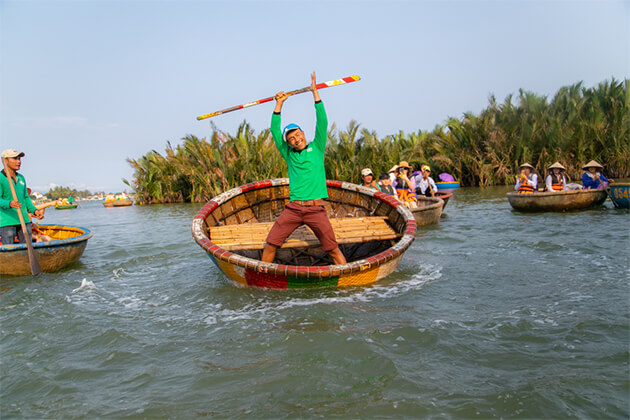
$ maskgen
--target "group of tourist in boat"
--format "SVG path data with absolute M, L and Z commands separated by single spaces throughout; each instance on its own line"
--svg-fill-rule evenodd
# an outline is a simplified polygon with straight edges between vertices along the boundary
M 397 199 L 410 208 L 417 208 L 417 196 L 435 197 L 437 190 L 437 186 L 435 182 L 431 177 L 431 168 L 425 164 L 421 166 L 421 170 L 417 172 L 412 172 L 413 168 L 406 161 L 402 161 L 387 172 L 380 173 L 378 183 L 376 180 L 374 174 L 370 168 L 364 168 L 361 172 L 361 185 L 365 187 L 377 190 L 385 193 Z
M 556 162 L 548 167 L 548 174 L 545 180 L 545 186 L 542 192 L 550 192 L 567 191 L 585 189 L 603 189 L 615 180 L 606 178 L 601 172 L 604 167 L 594 160 L 592 160 L 583 166 L 582 185 L 574 183 L 567 183 L 566 169 L 560 162 Z M 535 168 L 530 163 L 524 163 L 519 168 L 520 173 L 517 177 L 517 182 L 514 189 L 520 194 L 525 194 L 538 192 L 538 176 L 535 172 Z

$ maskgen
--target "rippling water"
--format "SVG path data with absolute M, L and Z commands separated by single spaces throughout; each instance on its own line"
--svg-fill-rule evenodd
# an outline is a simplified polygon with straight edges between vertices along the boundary
M 505 197 L 506 188 L 458 189 L 439 225 L 423 228 L 394 274 L 372 286 L 343 289 L 273 291 L 235 288 L 223 276 L 191 238 L 190 223 L 200 205 L 166 205 L 105 209 L 101 203 L 81 203 L 79 210 L 47 210 L 46 222 L 88 227 L 94 234 L 80 262 L 61 272 L 37 277 L 3 277 L 0 281 L 1 418 L 186 418 L 209 417 L 251 418 L 306 417 L 368 418 L 379 417 L 480 418 L 508 417 L 531 418 L 628 418 L 630 414 L 630 287 L 630 212 L 613 208 L 609 201 L 602 207 L 581 212 L 529 214 L 512 211 Z

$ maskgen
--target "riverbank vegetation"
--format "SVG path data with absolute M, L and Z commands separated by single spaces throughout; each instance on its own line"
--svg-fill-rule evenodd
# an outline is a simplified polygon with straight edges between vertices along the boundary
M 449 172 L 464 186 L 482 186 L 512 184 L 520 164 L 528 161 L 543 175 L 550 164 L 560 160 L 572 180 L 580 179 L 582 164 L 594 159 L 603 164 L 607 175 L 613 178 L 630 176 L 630 105 L 629 80 L 619 81 L 613 78 L 590 88 L 579 83 L 561 88 L 552 98 L 521 90 L 517 96 L 510 95 L 501 104 L 491 95 L 487 107 L 478 114 L 466 113 L 460 118 L 451 117 L 431 131 L 402 132 L 382 137 L 353 121 L 344 129 L 339 129 L 333 124 L 330 128 L 326 159 L 327 178 L 359 183 L 359 170 L 369 166 L 376 174 L 388 170 L 402 159 L 408 161 L 417 169 L 425 162 L 432 167 L 434 176 L 442 172 Z M 247 122 L 242 122 L 236 133 L 231 134 L 215 129 L 209 140 L 186 135 L 176 147 L 168 143 L 163 154 L 154 150 L 137 159 L 126 159 L 134 170 L 132 181 L 123 180 L 133 189 L 141 203 L 203 202 L 228 189 L 258 180 L 287 176 L 286 166 L 276 149 L 268 129 L 256 134 Z
M 55 186 L 46 193 L 44 195 L 51 200 L 57 200 L 63 198 L 67 198 L 70 196 L 77 198 L 86 198 L 92 195 L 90 191 L 86 190 L 80 191 L 69 187 L 59 186 Z

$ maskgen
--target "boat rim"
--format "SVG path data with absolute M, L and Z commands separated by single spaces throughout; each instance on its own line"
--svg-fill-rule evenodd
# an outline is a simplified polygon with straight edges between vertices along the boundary
M 445 201 L 441 198 L 437 197 L 430 197 L 420 196 L 416 198 L 419 200 L 428 201 L 432 202 L 432 204 L 425 206 L 412 208 L 410 210 L 412 213 L 417 212 L 435 209 L 439 206 L 443 206 Z
M 384 193 L 369 188 L 343 181 L 327 180 L 327 187 L 340 188 L 346 190 L 356 191 L 376 198 L 388 204 L 403 216 L 406 224 L 402 230 L 403 235 L 394 245 L 379 253 L 370 257 L 341 265 L 309 266 L 288 265 L 264 262 L 228 251 L 214 244 L 204 232 L 204 221 L 217 207 L 237 196 L 252 190 L 289 185 L 289 178 L 276 178 L 267 180 L 255 182 L 231 189 L 218 195 L 212 199 L 195 215 L 191 226 L 193 238 L 204 250 L 215 258 L 244 268 L 270 274 L 289 275 L 299 277 L 330 277 L 340 274 L 347 274 L 365 270 L 378 266 L 402 255 L 409 247 L 416 237 L 416 223 L 413 215 L 401 202 Z
M 42 248 L 62 246 L 87 240 L 92 237 L 92 233 L 89 229 L 82 227 L 68 225 L 52 224 L 41 224 L 37 227 L 58 227 L 78 229 L 83 231 L 84 233 L 78 236 L 70 238 L 52 240 L 50 241 L 36 242 L 32 243 L 33 248 Z M 13 244 L 9 245 L 0 245 L 0 251 L 15 251 L 28 249 L 27 248 L 26 244 Z
M 582 189 L 580 190 L 561 191 L 557 191 L 549 192 L 551 191 L 544 192 L 540 191 L 532 193 L 525 194 L 521 194 L 516 191 L 514 191 L 507 193 L 507 197 L 521 197 L 525 198 L 540 197 L 538 198 L 568 195 L 582 194 L 589 193 L 606 193 L 606 189 Z

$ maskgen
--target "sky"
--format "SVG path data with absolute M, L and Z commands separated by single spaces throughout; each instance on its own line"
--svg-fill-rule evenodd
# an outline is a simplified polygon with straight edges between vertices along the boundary
M 315 71 L 320 82 L 358 74 L 361 81 L 320 91 L 331 124 L 344 130 L 352 120 L 381 137 L 402 131 L 408 133 L 431 130 L 451 117 L 459 118 L 466 112 L 478 113 L 486 107 L 491 94 L 501 101 L 522 89 L 551 97 L 559 88 L 582 81 L 587 88 L 606 80 L 630 78 L 630 1 L 477 0 L 286 1 L 228 1 L 0 0 L 0 149 L 12 148 L 25 153 L 20 170 L 33 190 L 45 193 L 52 185 L 67 186 L 82 190 L 114 192 L 131 189 L 121 181 L 133 179 L 133 171 L 126 158 L 137 159 L 154 149 L 163 154 L 166 144 L 179 145 L 185 136 L 209 137 L 212 133 L 211 122 L 220 130 L 232 134 L 246 120 L 257 133 L 269 127 L 273 102 L 197 122 L 197 116 L 310 85 L 310 72 Z M 315 123 L 312 94 L 307 93 L 289 98 L 283 107 L 283 124 L 296 121 L 311 138 Z

